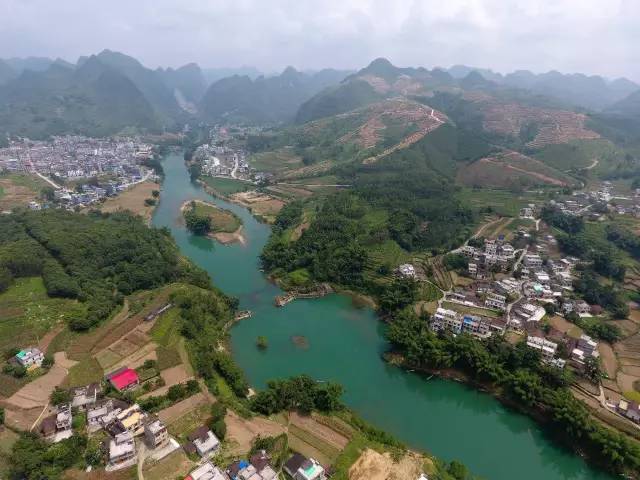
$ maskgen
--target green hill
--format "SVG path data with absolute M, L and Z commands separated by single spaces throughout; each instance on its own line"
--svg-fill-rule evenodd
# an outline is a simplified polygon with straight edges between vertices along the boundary
M 24 71 L 18 78 L 0 87 L 0 131 L 32 138 L 45 138 L 51 135 L 70 133 L 101 136 L 116 133 L 127 127 L 134 127 L 144 130 L 160 129 L 160 123 L 154 109 L 137 87 L 127 77 L 108 67 L 94 57 L 75 70 L 54 63 L 43 72 Z
M 364 81 L 359 80 L 355 80 L 330 88 L 311 98 L 301 105 L 296 115 L 296 123 L 304 123 L 325 117 L 328 117 L 360 108 L 376 101 L 380 100 L 384 97 L 376 92 L 370 84 Z
M 318 73 L 310 74 L 299 72 L 289 66 L 280 76 L 268 77 L 259 77 L 253 80 L 247 76 L 235 76 L 222 79 L 212 84 L 207 90 L 200 104 L 200 110 L 204 118 L 211 121 L 237 121 L 251 123 L 269 123 L 288 122 L 293 120 L 300 105 L 318 92 L 331 85 L 335 85 L 344 78 L 347 73 L 335 70 L 324 70 Z

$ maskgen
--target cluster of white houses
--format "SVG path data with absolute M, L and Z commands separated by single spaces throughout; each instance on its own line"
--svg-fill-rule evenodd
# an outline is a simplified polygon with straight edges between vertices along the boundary
M 486 338 L 495 333 L 502 334 L 505 332 L 506 322 L 503 318 L 496 318 L 484 317 L 476 315 L 458 313 L 457 311 L 440 307 L 436 311 L 431 320 L 431 328 L 435 331 L 446 330 L 456 334 L 467 333 L 482 338 Z
M 578 339 L 573 339 L 548 326 L 542 327 L 542 321 L 547 312 L 545 304 L 553 304 L 555 310 L 564 315 L 574 312 L 579 315 L 600 314 L 602 309 L 597 305 L 591 306 L 582 300 L 572 299 L 573 270 L 578 260 L 571 257 L 551 260 L 547 254 L 548 250 L 556 245 L 555 237 L 546 234 L 523 251 L 517 250 L 502 237 L 494 240 L 488 239 L 479 246 L 466 245 L 457 251 L 468 258 L 468 275 L 476 281 L 465 287 L 447 292 L 430 320 L 430 327 L 435 331 L 447 330 L 455 334 L 467 333 L 482 339 L 495 334 L 502 335 L 509 328 L 525 335 L 527 345 L 540 352 L 543 361 L 563 369 L 567 361 L 577 368 L 582 368 L 589 359 L 598 357 L 597 342 L 585 334 Z M 533 210 L 520 213 L 525 216 L 533 214 Z M 509 274 L 512 269 L 518 274 Z M 488 280 L 496 275 L 498 279 Z M 564 348 L 558 348 L 561 342 Z
M 225 469 L 221 468 L 210 461 L 205 462 L 189 473 L 185 480 L 276 480 L 280 478 L 276 470 L 271 464 L 271 459 L 265 450 L 260 450 L 252 455 L 248 460 L 238 460 L 232 463 Z M 325 468 L 319 462 L 312 458 L 308 458 L 295 452 L 283 465 L 282 470 L 293 480 L 326 480 L 327 476 Z
M 166 425 L 156 416 L 144 412 L 138 404 L 130 404 L 116 398 L 105 397 L 101 384 L 96 383 L 69 390 L 71 402 L 57 406 L 56 412 L 44 419 L 40 425 L 40 433 L 47 441 L 58 442 L 73 435 L 73 412 L 85 412 L 87 432 L 94 433 L 102 429 L 110 435 L 103 445 L 107 458 L 105 470 L 112 471 L 133 466 L 138 462 L 139 442 L 144 442 L 147 448 L 146 456 L 158 461 L 178 448 L 178 443 L 170 436 Z M 209 428 L 203 425 L 197 428 L 187 435 L 187 441 L 182 447 L 187 454 L 200 459 L 198 466 L 184 480 L 277 480 L 279 476 L 267 453 L 262 450 L 255 453 L 247 460 L 235 461 L 224 469 L 217 466 L 209 459 L 220 449 L 221 442 Z M 292 480 L 327 480 L 326 469 L 316 460 L 296 453 L 284 464 L 283 469 Z M 120 391 L 134 388 L 138 385 L 129 369 L 121 369 L 106 376 L 105 380 Z
M 494 240 L 485 239 L 483 247 L 477 247 L 470 245 L 463 246 L 460 250 L 462 254 L 469 258 L 468 271 L 471 276 L 479 279 L 486 278 L 492 270 L 505 271 L 512 265 L 516 258 L 516 249 L 510 244 L 504 241 L 504 237 L 502 236 Z
M 144 411 L 137 403 L 131 404 L 117 398 L 105 397 L 101 383 L 95 383 L 81 387 L 74 388 L 69 391 L 70 402 L 56 407 L 54 413 L 43 420 L 40 425 L 40 432 L 44 438 L 52 442 L 58 442 L 73 435 L 73 412 L 84 412 L 86 419 L 86 429 L 89 434 L 102 430 L 109 434 L 109 439 L 104 445 L 107 458 L 106 471 L 113 471 L 133 465 L 138 461 L 138 442 L 144 442 L 148 449 L 148 454 L 155 460 L 159 460 L 181 446 L 169 434 L 166 425 L 157 417 Z M 189 442 L 183 446 L 186 451 L 206 459 L 213 455 L 220 446 L 220 440 L 206 427 L 201 427 L 189 437 Z M 137 388 L 140 383 L 137 373 L 133 370 L 125 367 L 107 375 L 104 380 L 118 391 L 123 392 Z

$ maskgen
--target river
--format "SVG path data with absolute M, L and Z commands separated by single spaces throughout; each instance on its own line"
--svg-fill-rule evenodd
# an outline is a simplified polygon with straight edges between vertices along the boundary
M 260 223 L 244 208 L 212 197 L 199 187 L 191 183 L 181 155 L 171 154 L 163 162 L 165 174 L 160 201 L 153 218 L 153 225 L 169 227 L 181 251 L 210 274 L 215 284 L 225 292 L 240 298 L 240 308 L 253 310 L 253 318 L 243 320 L 233 327 L 231 337 L 233 355 L 253 386 L 261 388 L 268 379 L 306 373 L 319 380 L 336 380 L 346 388 L 344 401 L 365 419 L 395 435 L 411 447 L 428 451 L 446 460 L 459 459 L 475 474 L 491 480 L 587 480 L 601 480 L 614 478 L 586 465 L 582 459 L 552 444 L 535 423 L 527 417 L 510 411 L 493 398 L 458 383 L 435 378 L 428 380 L 385 363 L 379 355 L 385 351 L 384 326 L 369 308 L 355 308 L 347 296 L 331 295 L 317 300 L 297 300 L 282 308 L 273 307 L 273 298 L 281 291 L 269 282 L 259 270 L 258 256 L 270 233 L 269 227 Z M 180 206 L 189 199 L 207 200 L 232 211 L 242 218 L 247 245 L 223 246 L 209 239 L 191 235 L 181 223 Z M 268 338 L 268 349 L 261 351 L 254 344 L 260 334 Z M 292 341 L 293 337 L 304 337 L 306 342 Z

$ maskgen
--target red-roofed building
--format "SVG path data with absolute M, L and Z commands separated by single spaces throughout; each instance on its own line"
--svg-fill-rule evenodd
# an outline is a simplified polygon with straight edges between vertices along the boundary
M 108 379 L 112 386 L 118 390 L 118 391 L 122 391 L 134 388 L 140 384 L 139 378 L 137 373 L 135 370 L 128 368 L 124 368 L 116 371 L 108 376 Z

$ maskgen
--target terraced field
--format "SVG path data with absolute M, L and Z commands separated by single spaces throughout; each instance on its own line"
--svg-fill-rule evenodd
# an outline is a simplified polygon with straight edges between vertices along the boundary
M 484 116 L 483 121 L 483 128 L 488 131 L 508 136 L 519 137 L 522 130 L 530 125 L 535 125 L 537 129 L 536 136 L 526 145 L 533 148 L 540 148 L 550 144 L 559 144 L 581 139 L 595 139 L 600 138 L 599 134 L 585 127 L 586 115 L 568 111 L 547 109 L 497 101 L 482 99 L 479 103 Z
M 576 183 L 574 179 L 534 158 L 512 151 L 507 151 L 488 157 L 482 158 L 459 169 L 457 176 L 457 181 L 464 185 L 473 186 L 507 187 L 543 185 L 558 186 L 564 186 Z

